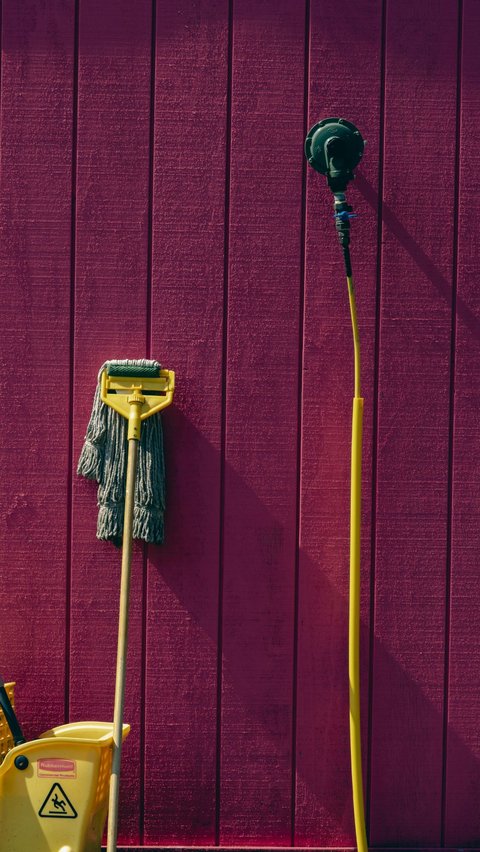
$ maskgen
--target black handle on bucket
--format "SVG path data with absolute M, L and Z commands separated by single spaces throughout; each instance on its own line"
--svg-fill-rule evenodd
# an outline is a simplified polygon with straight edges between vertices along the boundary
M 25 743 L 26 741 L 6 690 L 2 679 L 0 677 L 0 708 L 3 712 L 9 728 L 11 732 L 15 746 Z

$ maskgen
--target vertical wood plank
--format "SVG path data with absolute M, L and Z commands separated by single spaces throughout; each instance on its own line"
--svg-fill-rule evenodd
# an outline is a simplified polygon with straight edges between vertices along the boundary
M 75 344 L 75 460 L 78 456 L 88 420 L 99 367 L 106 359 L 145 357 L 146 349 L 149 171 L 152 7 L 150 0 L 120 0 L 100 4 L 90 0 L 81 0 L 79 27 L 78 137 L 77 149 Z M 120 552 L 110 543 L 96 541 L 96 485 L 76 477 L 73 508 L 71 648 L 71 718 L 112 719 L 113 707 L 120 567 Z M 133 727 L 123 751 L 119 842 L 140 842 L 140 798 L 142 763 L 140 728 L 142 719 L 141 672 L 143 561 L 141 545 L 134 546 L 125 718 Z
M 354 845 L 354 839 L 348 731 L 348 546 L 351 414 L 353 391 L 353 345 L 343 260 L 332 218 L 333 198 L 324 178 L 308 168 L 308 185 L 304 351 L 299 600 L 296 844 L 327 846 Z M 377 218 L 380 130 L 382 3 L 377 0 L 358 2 L 342 17 L 331 3 L 313 1 L 311 8 L 309 128 L 317 120 L 330 116 L 344 117 L 356 123 L 368 143 L 362 165 L 347 195 L 359 217 L 352 222 L 352 263 L 357 296 L 362 352 L 362 394 L 365 399 L 363 458 L 362 585 L 361 668 L 363 748 L 364 769 L 368 759 L 369 626 L 371 538 L 370 520 L 372 447 L 377 256 Z
M 50 2 L 47 8 L 35 0 L 23 3 L 3 2 L 2 35 L 0 262 L 3 295 L 0 328 L 3 385 L 0 508 L 2 570 L 0 576 L 0 593 L 5 606 L 2 618 L 2 675 L 18 681 L 17 708 L 27 736 L 33 736 L 64 719 L 66 582 L 68 495 L 67 491 L 69 430 L 68 414 L 70 311 L 70 239 L 74 2 Z
M 280 0 L 276 3 L 239 0 L 233 6 L 233 65 L 232 134 L 224 528 L 223 665 L 221 741 L 220 843 L 228 844 L 256 843 L 290 845 L 291 839 L 292 765 L 292 706 L 297 485 L 298 344 L 299 328 L 304 94 L 305 3 Z
M 458 279 L 456 309 L 455 394 L 451 586 L 450 660 L 446 779 L 445 843 L 455 846 L 470 846 L 478 843 L 480 835 L 480 817 L 478 805 L 478 791 L 480 787 L 479 683 L 480 677 L 480 647 L 478 637 L 478 572 L 480 540 L 478 528 L 478 509 L 480 496 L 478 466 L 480 445 L 478 428 L 480 347 L 480 303 L 476 270 L 478 254 L 476 230 L 471 224 L 477 221 L 479 206 L 478 195 L 471 191 L 478 178 L 479 155 L 476 140 L 480 131 L 480 107 L 478 99 L 480 68 L 477 45 L 477 36 L 480 25 L 480 9 L 477 3 L 465 0 L 463 7 L 463 44 L 461 74 L 460 181 L 459 214 Z
M 457 3 L 421 3 L 388 4 L 387 33 L 384 222 L 380 351 L 374 668 L 373 707 L 371 843 L 380 844 L 440 845 L 441 835 L 445 596 L 447 530 L 452 247 L 452 228 L 454 205 L 457 23 Z
M 153 241 L 152 353 L 178 374 L 175 406 L 164 414 L 168 484 L 165 546 L 149 549 L 147 661 L 145 844 L 215 844 L 216 816 L 217 653 L 219 563 L 220 457 L 221 439 L 225 184 L 228 58 L 228 2 L 158 0 L 157 5 Z

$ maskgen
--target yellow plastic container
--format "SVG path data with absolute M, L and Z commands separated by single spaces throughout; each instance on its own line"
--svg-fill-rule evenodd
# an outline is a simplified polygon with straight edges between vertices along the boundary
M 99 852 L 107 813 L 113 736 L 113 723 L 81 722 L 59 726 L 42 734 L 38 739 L 13 747 L 0 711 L 0 757 L 4 755 L 0 768 L 0 852 Z M 123 725 L 123 738 L 129 733 L 130 725 Z M 12 700 L 13 685 L 9 683 L 6 687 Z

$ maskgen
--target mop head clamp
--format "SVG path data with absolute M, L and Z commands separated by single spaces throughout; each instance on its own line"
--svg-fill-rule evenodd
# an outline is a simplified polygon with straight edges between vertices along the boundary
M 152 543 L 161 544 L 164 538 L 165 472 L 161 416 L 155 416 L 173 401 L 175 378 L 172 371 L 162 369 L 158 361 L 140 360 L 106 361 L 99 370 L 92 411 L 77 469 L 77 474 L 98 481 L 98 504 L 97 537 L 120 545 L 122 538 L 123 528 L 127 450 L 127 437 L 133 426 L 139 433 L 130 436 L 139 441 L 133 529 L 133 537 Z
M 129 427 L 128 438 L 140 439 L 140 422 L 159 412 L 172 403 L 173 399 L 175 380 L 174 371 L 162 370 L 157 362 L 141 367 L 110 362 L 102 372 L 101 377 L 101 400 L 129 420 Z

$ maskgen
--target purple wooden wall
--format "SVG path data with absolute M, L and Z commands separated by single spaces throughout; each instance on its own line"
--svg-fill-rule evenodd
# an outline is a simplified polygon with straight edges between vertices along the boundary
M 480 846 L 480 660 L 478 580 L 480 557 L 480 298 L 476 284 L 480 111 L 480 4 L 474 0 L 349 0 L 342 4 L 313 0 L 3 0 L 1 14 L 0 210 L 2 421 L 0 509 L 1 672 L 16 681 L 19 712 L 28 736 L 68 719 L 112 718 L 119 553 L 95 538 L 95 487 L 74 475 L 99 365 L 109 357 L 155 356 L 178 374 L 176 404 L 164 417 L 168 468 L 167 542 L 163 548 L 135 546 L 126 716 L 133 729 L 124 749 L 120 841 L 134 848 L 178 845 L 351 847 L 354 843 L 348 757 L 347 630 L 349 443 L 352 379 L 351 336 L 342 267 L 323 179 L 305 170 L 304 133 L 317 118 L 341 114 L 358 124 L 369 143 L 351 198 L 359 215 L 353 226 L 353 251 L 362 335 L 365 407 L 362 621 L 363 720 L 367 814 L 371 845 L 424 848 Z

